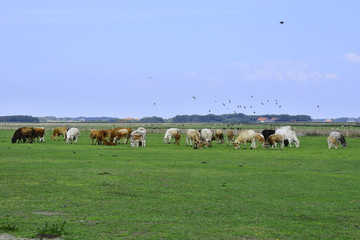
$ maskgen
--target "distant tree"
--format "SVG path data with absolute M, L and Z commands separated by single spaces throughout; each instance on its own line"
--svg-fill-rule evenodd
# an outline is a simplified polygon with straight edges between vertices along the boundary
M 140 122 L 145 123 L 163 123 L 164 121 L 164 119 L 160 117 L 152 116 L 154 117 L 145 117 L 140 119 Z
M 34 117 L 30 116 L 22 115 L 15 115 L 13 116 L 0 116 L 0 122 L 38 122 L 40 121 L 39 118 Z

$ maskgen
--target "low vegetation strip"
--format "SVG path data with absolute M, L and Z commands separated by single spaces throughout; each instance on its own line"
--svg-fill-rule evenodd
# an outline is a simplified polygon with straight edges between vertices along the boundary
M 77 144 L 67 145 L 65 141 L 51 141 L 49 132 L 44 143 L 22 144 L 12 144 L 11 140 L 14 130 L 0 130 L 0 223 L 9 222 L 17 228 L 14 232 L 0 229 L 0 233 L 6 233 L 21 238 L 35 238 L 45 226 L 58 226 L 63 239 L 267 239 L 360 239 L 360 193 L 359 189 L 360 175 L 360 138 L 347 138 L 348 148 L 328 149 L 326 137 L 312 136 L 299 137 L 301 143 L 298 149 L 285 147 L 284 150 L 246 149 L 237 150 L 214 142 L 212 147 L 195 150 L 185 145 L 185 135 L 181 134 L 180 147 L 173 144 L 164 144 L 163 134 L 149 133 L 144 148 L 134 148 L 122 144 L 115 146 L 91 145 L 88 131 L 81 131 Z

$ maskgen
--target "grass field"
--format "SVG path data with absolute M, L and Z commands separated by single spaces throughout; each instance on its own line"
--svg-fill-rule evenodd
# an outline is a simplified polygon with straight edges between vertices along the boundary
M 66 145 L 64 141 L 52 142 L 48 133 L 45 143 L 23 144 L 11 144 L 12 130 L 0 130 L 0 233 L 6 232 L 19 237 L 35 237 L 46 223 L 50 225 L 65 223 L 62 239 L 337 239 L 360 239 L 360 138 L 347 138 L 348 149 L 327 149 L 326 137 L 301 137 L 300 149 L 269 150 L 259 149 L 235 150 L 224 145 L 217 145 L 214 141 L 212 148 L 197 150 L 185 146 L 185 136 L 182 134 L 181 145 L 162 144 L 163 134 L 148 134 L 146 148 L 132 148 L 128 145 L 108 146 L 90 146 L 89 132 L 82 131 L 77 145 Z M 11 231 L 5 226 L 10 224 L 15 226 L 17 230 Z

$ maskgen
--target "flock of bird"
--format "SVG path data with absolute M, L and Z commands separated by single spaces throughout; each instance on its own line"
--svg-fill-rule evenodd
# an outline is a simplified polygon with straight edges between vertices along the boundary
M 230 110 L 230 106 L 232 103 L 231 98 L 230 100 L 229 98 L 228 103 L 223 102 L 222 105 L 224 107 L 228 110 Z M 239 109 L 243 109 L 244 111 L 247 109 L 247 106 L 243 105 L 236 105 L 236 108 Z M 281 106 L 276 98 L 274 102 L 278 108 L 282 108 L 282 104 Z M 255 110 L 255 108 L 253 105 L 249 105 L 251 106 L 248 106 L 248 109 Z M 192 96 L 193 100 L 196 101 L 197 99 L 197 97 L 196 96 Z M 270 103 L 270 100 L 268 99 L 267 98 L 266 103 Z M 263 102 L 261 102 L 261 106 L 263 106 L 266 104 Z M 281 21 L 278 23 L 283 24 L 284 24 L 284 21 Z M 255 97 L 252 95 L 249 96 L 253 99 Z M 232 111 L 236 114 L 238 112 L 235 110 Z M 252 111 L 253 114 L 256 114 L 256 111 Z M 209 109 L 208 112 L 211 113 L 211 109 Z M 318 106 L 317 104 L 317 108 L 320 108 L 319 104 Z M 217 100 L 214 100 L 215 103 L 217 103 Z M 155 105 L 156 105 L 156 102 L 152 103 Z M 151 76 L 149 76 L 149 79 L 151 79 Z

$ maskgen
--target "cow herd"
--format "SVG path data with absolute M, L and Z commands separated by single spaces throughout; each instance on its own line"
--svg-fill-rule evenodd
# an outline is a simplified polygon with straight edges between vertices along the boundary
M 277 148 L 278 144 L 281 150 L 286 146 L 292 147 L 293 143 L 297 149 L 300 145 L 300 142 L 295 133 L 289 125 L 276 130 L 266 129 L 257 134 L 254 130 L 244 130 L 239 132 L 236 138 L 233 131 L 227 131 L 227 146 L 233 146 L 236 150 L 241 148 L 242 144 L 246 150 L 246 144 L 250 142 L 250 148 L 258 148 L 259 144 L 267 150 Z M 140 127 L 133 131 L 131 128 L 119 128 L 104 130 L 91 129 L 89 138 L 92 145 L 104 145 L 115 146 L 120 143 L 125 144 L 130 143 L 131 147 L 146 147 L 146 128 Z M 186 147 L 190 146 L 197 149 L 212 147 L 212 141 L 216 141 L 217 144 L 225 144 L 223 131 L 219 129 L 212 131 L 206 128 L 201 130 L 189 129 L 186 132 Z M 12 143 L 20 142 L 27 143 L 32 143 L 37 140 L 39 142 L 45 142 L 45 138 L 46 132 L 45 128 L 23 127 L 16 130 L 12 139 Z M 79 128 L 73 128 L 59 127 L 54 129 L 50 139 L 54 140 L 61 139 L 66 140 L 67 144 L 72 143 L 76 144 L 80 133 Z M 348 147 L 344 136 L 338 132 L 331 132 L 327 139 L 329 149 L 333 148 L 337 149 L 340 143 L 343 148 Z M 164 144 L 170 143 L 173 137 L 175 145 L 180 145 L 180 129 L 176 128 L 170 128 L 166 130 L 163 140 Z

